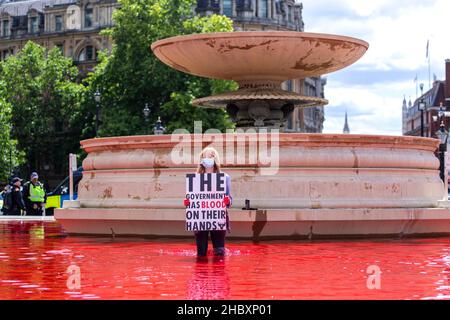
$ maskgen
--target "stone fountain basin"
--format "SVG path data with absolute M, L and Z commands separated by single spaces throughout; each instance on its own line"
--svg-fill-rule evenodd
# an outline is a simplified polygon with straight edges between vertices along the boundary
M 253 152 L 247 153 L 244 164 L 232 163 L 233 153 L 227 148 L 244 136 L 228 135 L 203 135 L 191 135 L 191 141 L 198 141 L 199 149 L 221 138 L 227 147 L 221 151 L 225 171 L 232 177 L 233 206 L 229 213 L 232 229 L 230 236 L 256 239 L 294 237 L 304 238 L 403 235 L 425 235 L 450 234 L 450 210 L 438 206 L 445 192 L 438 170 L 439 163 L 434 153 L 439 143 L 436 139 L 412 137 L 316 134 L 279 134 L 279 172 L 274 175 L 261 175 L 265 166 L 259 158 L 250 158 Z M 196 170 L 197 152 L 192 150 L 195 159 L 192 163 L 178 164 L 173 162 L 171 153 L 177 145 L 191 145 L 188 141 L 181 142 L 178 135 L 161 135 L 102 138 L 86 140 L 80 143 L 89 155 L 83 162 L 84 172 L 79 186 L 78 201 L 65 202 L 65 208 L 55 210 L 55 217 L 69 234 L 127 235 L 192 237 L 192 232 L 185 231 L 185 210 L 182 203 L 185 192 L 185 174 Z M 251 135 L 242 140 L 247 149 L 260 138 Z M 259 210 L 242 210 L 246 199 L 251 199 L 251 207 Z
M 232 187 L 235 208 L 243 208 L 246 199 L 251 199 L 251 206 L 264 209 L 325 208 L 419 208 L 435 207 L 443 197 L 443 184 L 439 177 L 439 160 L 433 155 L 439 143 L 436 139 L 410 137 L 325 134 L 279 134 L 278 171 L 271 175 L 264 175 L 264 169 L 270 168 L 270 164 L 263 164 L 261 158 L 254 153 L 259 138 L 256 134 L 205 134 L 197 152 L 191 144 L 203 135 L 174 135 L 115 137 L 85 140 L 80 143 L 89 155 L 83 162 L 84 173 L 78 189 L 79 200 L 82 208 L 152 208 L 183 209 L 182 200 L 185 195 L 185 174 L 196 171 L 200 149 L 214 141 L 223 141 L 225 148 L 215 145 L 221 155 L 223 168 L 232 178 Z M 192 163 L 174 163 L 172 153 L 179 153 L 174 149 L 184 144 L 191 149 Z M 235 155 L 240 146 L 245 146 L 246 153 L 237 164 Z M 190 137 L 190 141 L 181 142 L 181 137 Z M 272 167 L 278 164 L 273 160 Z
M 255 32 L 235 32 L 183 35 L 156 41 L 150 46 L 154 53 L 161 61 L 177 70 L 194 75 L 211 78 L 233 80 L 240 82 L 271 81 L 280 83 L 287 80 L 318 76 L 336 71 L 352 64 L 362 57 L 369 47 L 367 42 L 349 37 L 315 33 L 276 31 L 269 31 Z

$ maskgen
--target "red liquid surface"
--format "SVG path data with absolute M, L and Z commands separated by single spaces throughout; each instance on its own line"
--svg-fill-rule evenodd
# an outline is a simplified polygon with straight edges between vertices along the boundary
M 450 299 L 450 238 L 402 240 L 343 241 L 268 241 L 257 244 L 247 241 L 228 240 L 227 245 L 227 255 L 223 258 L 214 258 L 211 254 L 203 261 L 197 261 L 194 240 L 119 238 L 65 237 L 62 228 L 56 223 L 42 222 L 0 222 L 0 299 Z M 375 283 L 366 270 L 370 265 L 380 268 L 380 289 L 370 289 Z M 72 265 L 79 269 L 79 290 L 68 272 Z

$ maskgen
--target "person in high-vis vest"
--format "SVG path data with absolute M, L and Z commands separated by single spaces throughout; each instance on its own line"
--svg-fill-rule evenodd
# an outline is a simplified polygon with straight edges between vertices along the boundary
M 27 215 L 42 215 L 45 207 L 46 199 L 46 193 L 44 187 L 42 183 L 38 181 L 38 174 L 35 172 L 33 172 L 30 177 L 30 181 L 25 184 L 23 188 L 23 197 L 26 203 Z

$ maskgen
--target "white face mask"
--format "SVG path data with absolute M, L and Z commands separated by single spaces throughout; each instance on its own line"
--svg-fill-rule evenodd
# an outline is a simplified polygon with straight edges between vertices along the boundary
M 213 158 L 202 158 L 201 163 L 205 168 L 210 168 L 214 167 L 215 161 Z

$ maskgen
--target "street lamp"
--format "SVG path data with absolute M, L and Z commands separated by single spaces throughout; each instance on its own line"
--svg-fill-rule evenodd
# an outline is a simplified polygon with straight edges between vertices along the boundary
M 150 108 L 149 107 L 148 103 L 146 103 L 144 108 L 143 111 L 144 116 L 145 120 L 145 133 L 147 136 L 148 132 L 148 119 L 151 112 Z
M 421 112 L 421 137 L 424 137 L 424 111 L 426 108 L 426 104 L 423 98 L 419 100 L 418 106 L 418 108 Z
M 448 133 L 445 129 L 444 121 L 441 121 L 440 128 L 436 133 L 436 134 L 440 141 L 439 150 L 440 171 L 440 176 L 442 180 L 445 184 L 445 154 L 447 150 L 447 143 Z
M 165 130 L 166 129 L 162 126 L 162 122 L 159 116 L 158 115 L 158 119 L 154 127 L 154 134 L 156 135 L 160 135 L 164 134 Z
M 95 132 L 95 136 L 98 137 L 99 121 L 100 106 L 101 98 L 101 94 L 98 90 L 94 93 L 94 97 L 96 104 L 96 121 Z

